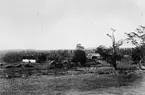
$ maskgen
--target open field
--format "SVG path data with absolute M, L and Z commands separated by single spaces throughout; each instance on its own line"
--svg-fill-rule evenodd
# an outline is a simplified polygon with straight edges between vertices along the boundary
M 143 85 L 144 86 L 140 85 L 144 82 L 143 79 L 145 79 L 144 75 L 144 71 L 137 70 L 136 69 L 134 73 L 129 75 L 115 74 L 114 68 L 109 64 L 104 61 L 100 61 L 100 64 L 96 64 L 92 62 L 86 64 L 92 64 L 92 66 L 90 67 L 74 67 L 67 70 L 59 69 L 59 68 L 48 70 L 47 63 L 43 64 L 36 63 L 31 67 L 24 67 L 15 69 L 15 68 L 8 69 L 4 68 L 1 67 L 1 71 L 0 86 L 0 94 L 3 95 L 129 95 L 127 94 L 134 95 L 144 95 L 144 91 L 143 89 L 145 86 Z M 119 67 L 125 69 L 130 69 L 136 67 L 136 65 L 129 64 L 131 63 L 127 61 L 126 62 L 122 61 L 124 62 L 117 62 L 118 66 Z M 11 77 L 7 78 L 4 78 L 5 74 L 7 74 Z
M 141 83 L 142 75 L 137 74 L 133 76 L 120 76 L 104 74 L 106 75 L 87 74 L 80 74 L 78 75 L 73 75 L 55 76 L 42 75 L 38 76 L 32 76 L 25 78 L 18 78 L 4 79 L 0 79 L 0 94 L 3 95 L 127 95 L 131 93 L 133 93 L 130 95 L 140 95 L 142 94 L 138 94 L 141 89 L 139 88 Z M 135 85 L 137 87 L 132 87 Z

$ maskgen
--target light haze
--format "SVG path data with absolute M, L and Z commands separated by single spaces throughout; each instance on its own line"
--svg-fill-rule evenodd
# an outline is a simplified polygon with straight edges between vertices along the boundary
M 85 48 L 96 47 L 100 45 L 104 45 L 109 46 L 111 45 L 111 39 L 105 35 L 108 33 L 111 33 L 111 28 L 117 29 L 115 35 L 117 40 L 125 38 L 124 32 L 131 32 L 135 30 L 139 25 L 145 25 L 145 0 L 0 0 L 0 50 L 11 49 L 43 49 L 47 50 L 52 49 L 74 49 L 78 43 L 81 43 Z M 124 44 L 123 48 L 124 47 L 130 47 L 131 45 Z

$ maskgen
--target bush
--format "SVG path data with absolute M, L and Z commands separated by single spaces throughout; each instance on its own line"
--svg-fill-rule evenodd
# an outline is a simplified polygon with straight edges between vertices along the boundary
M 143 56 L 143 54 L 141 50 L 141 48 L 137 48 L 133 49 L 131 57 L 134 62 L 136 62 L 140 61 Z
M 10 53 L 6 53 L 4 57 L 3 56 L 2 61 L 6 62 L 7 63 L 12 63 L 21 62 L 22 60 L 22 58 L 20 54 L 18 53 L 12 52 L 8 52 Z
M 80 62 L 81 66 L 85 66 L 86 60 L 86 54 L 84 50 L 76 50 L 74 53 L 74 55 L 72 61 L 73 62 L 77 63 Z

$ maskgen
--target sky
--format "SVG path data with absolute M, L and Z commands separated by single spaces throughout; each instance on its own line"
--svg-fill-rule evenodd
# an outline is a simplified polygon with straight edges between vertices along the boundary
M 122 39 L 126 37 L 124 33 L 127 32 L 131 32 L 135 30 L 139 25 L 145 25 L 145 0 L 0 0 L 0 50 L 15 49 L 39 49 L 43 50 L 58 49 L 75 49 L 76 45 L 79 43 L 83 45 L 86 48 L 96 47 L 100 45 L 111 46 L 111 40 L 106 34 L 111 32 L 111 28 L 114 28 L 116 30 L 115 35 L 116 39 L 118 40 Z M 124 44 L 123 47 L 131 47 L 131 44 Z

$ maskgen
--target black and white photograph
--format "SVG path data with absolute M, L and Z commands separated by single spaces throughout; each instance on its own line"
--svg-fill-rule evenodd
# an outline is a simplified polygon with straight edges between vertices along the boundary
M 0 0 L 0 95 L 145 95 L 145 0 Z

